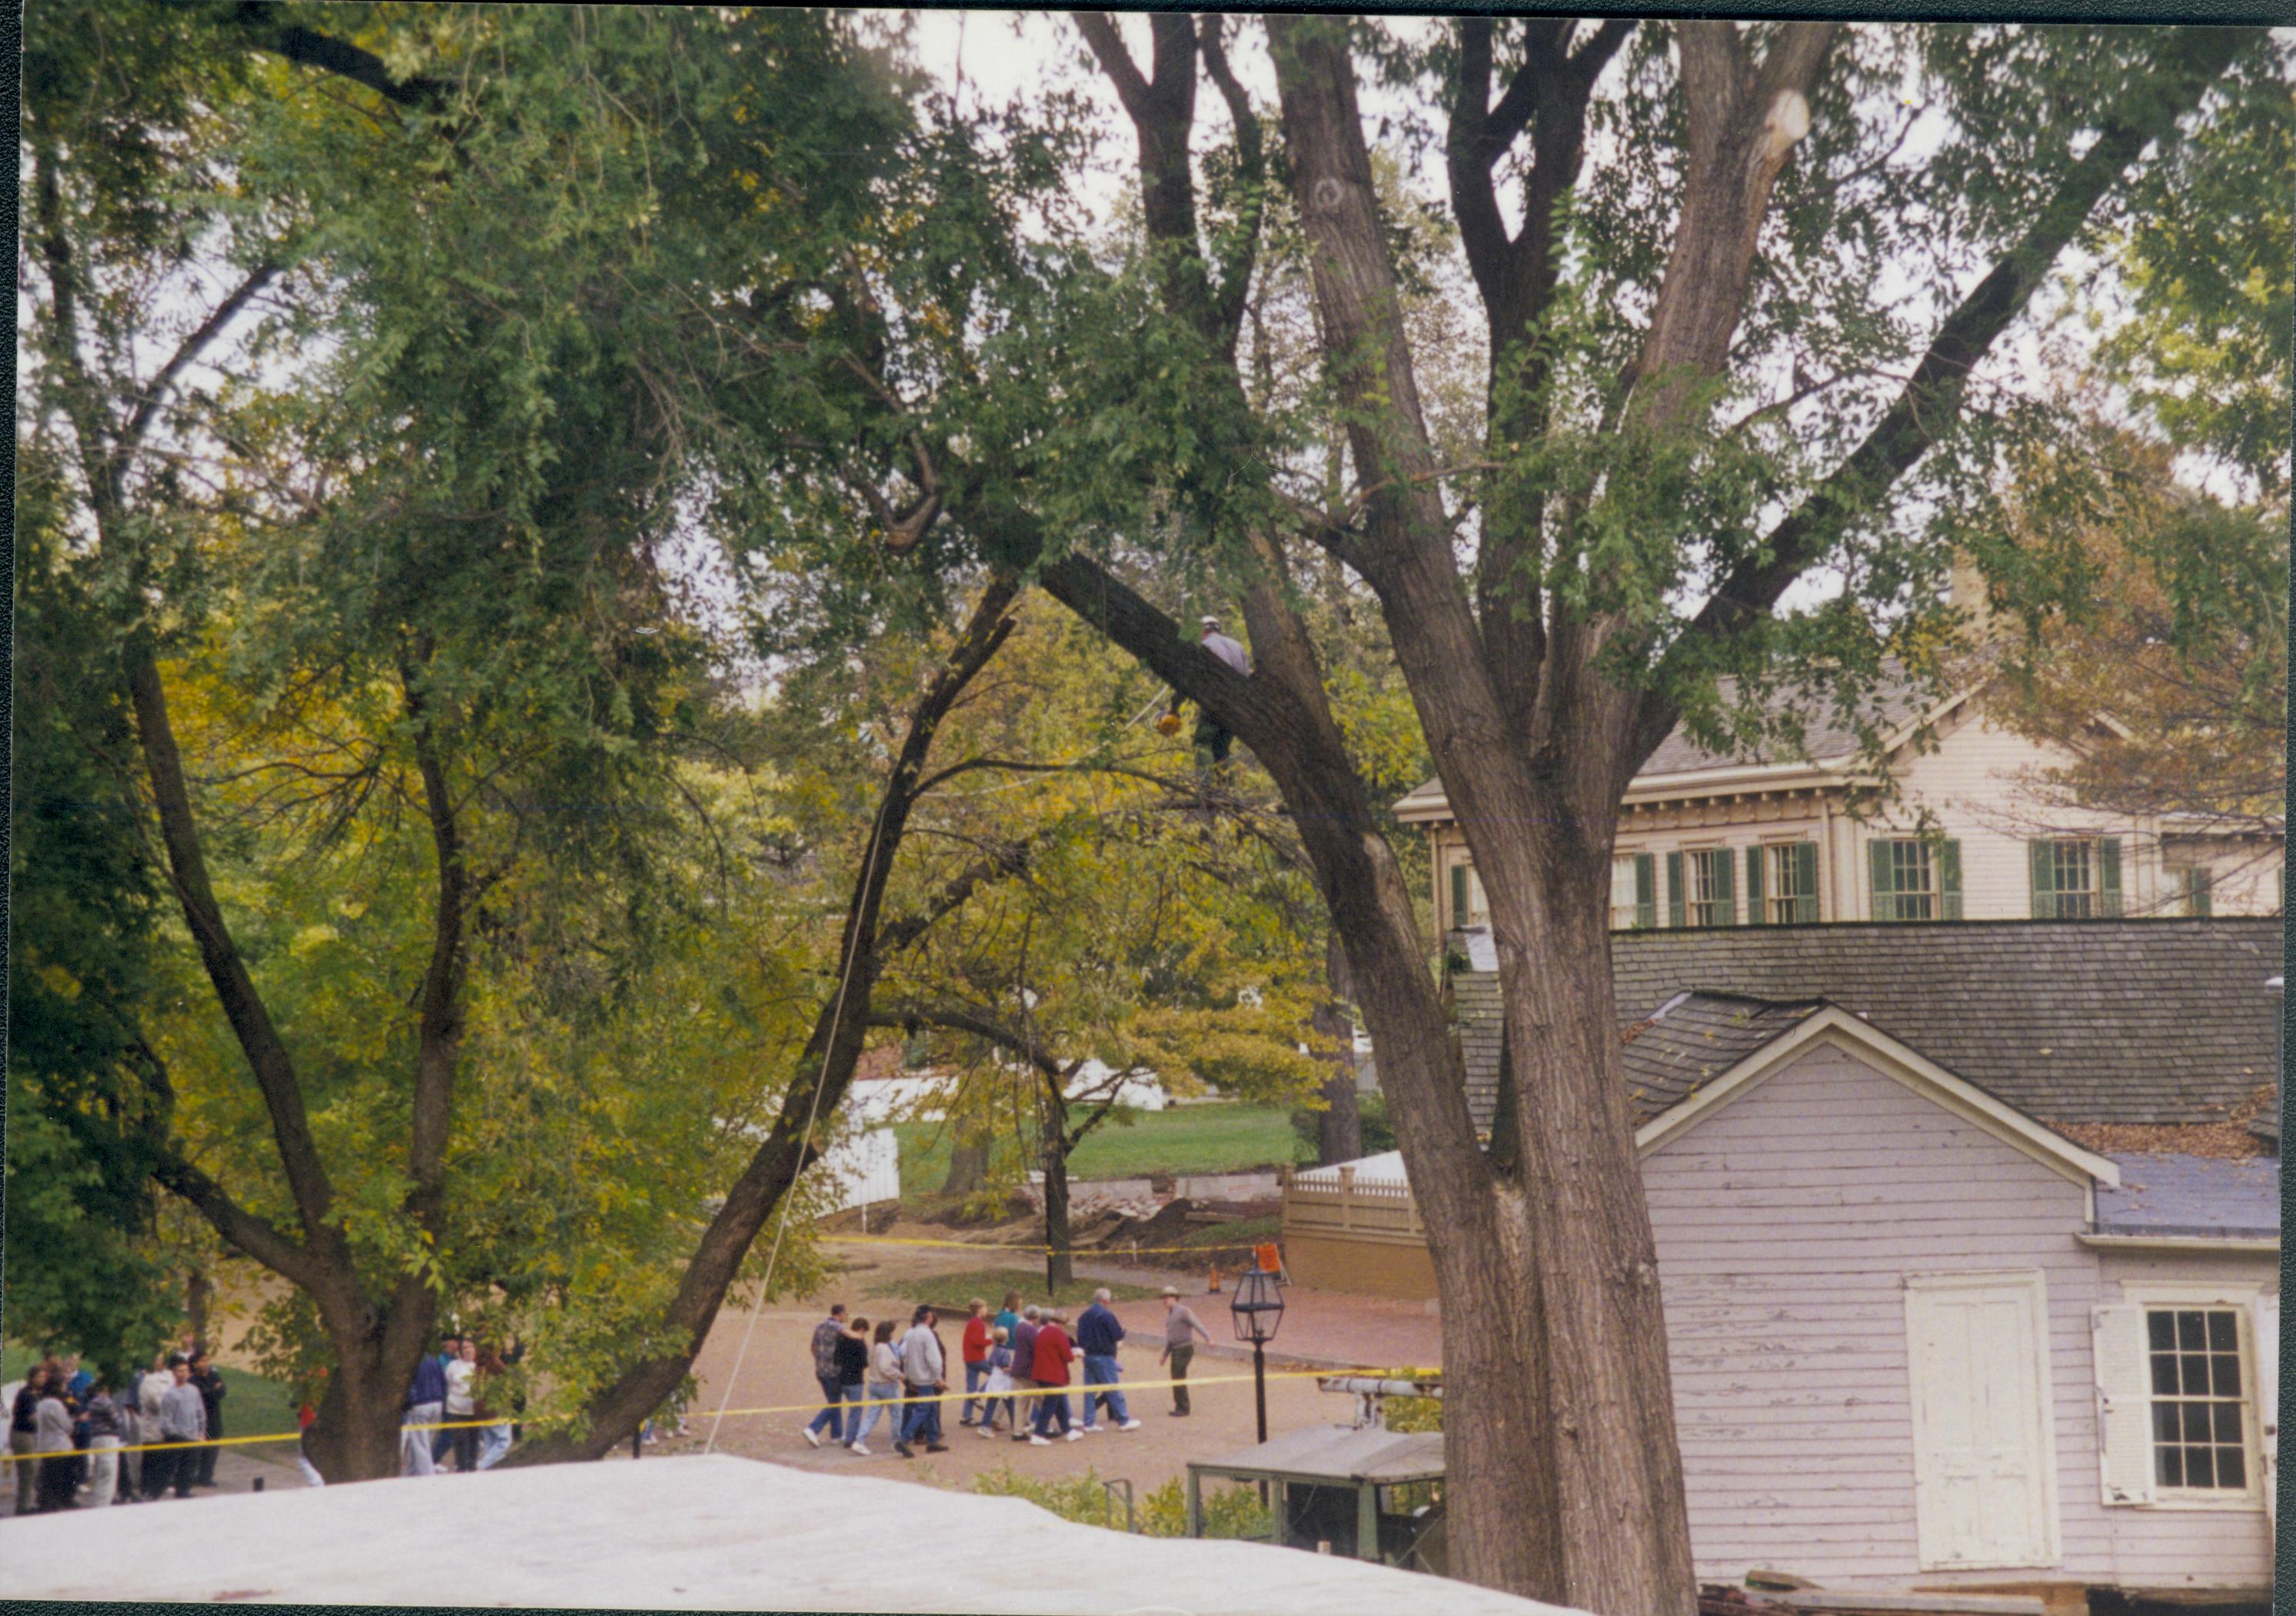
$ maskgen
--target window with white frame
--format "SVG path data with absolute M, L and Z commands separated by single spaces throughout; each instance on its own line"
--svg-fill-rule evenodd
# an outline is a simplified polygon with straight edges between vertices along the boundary
M 1485 891 L 1470 857 L 1463 854 L 1449 865 L 1449 926 L 1454 929 L 1487 924 L 1488 916 Z
M 1684 865 L 1685 883 L 1685 898 L 1686 923 L 1692 926 L 1732 925 L 1736 920 L 1731 850 L 1725 849 L 1685 849 Z
M 1630 855 L 1614 857 L 1611 888 L 1610 924 L 1612 930 L 1630 929 L 1636 924 L 1636 859 Z
M 2114 837 L 2038 840 L 2030 844 L 2032 914 L 2037 919 L 2082 919 L 2121 914 L 2120 841 Z
M 2248 1494 L 2252 1484 L 2250 1443 L 2251 1423 L 2243 1309 L 2230 1304 L 2213 1305 L 2147 1305 L 2145 1310 L 2155 1485 L 2165 1492 Z
M 1759 918 L 1770 924 L 1785 924 L 1816 919 L 1816 844 L 1810 841 L 1767 845 L 1759 850 L 1766 865 L 1760 898 L 1765 912 Z
M 1919 840 L 1893 840 L 1884 843 L 1888 885 L 1882 898 L 1886 912 L 1882 918 L 1903 921 L 1936 919 L 1939 914 L 1938 871 L 1929 843 Z
M 2054 894 L 2056 918 L 2088 918 L 2097 911 L 2096 865 L 2091 844 L 2086 841 L 2062 840 L 2046 844 L 2052 865 L 2051 891 Z
M 2170 870 L 2170 881 L 2181 901 L 2181 911 L 2185 916 L 2206 917 L 2212 914 L 2213 873 L 2210 865 L 2195 865 Z

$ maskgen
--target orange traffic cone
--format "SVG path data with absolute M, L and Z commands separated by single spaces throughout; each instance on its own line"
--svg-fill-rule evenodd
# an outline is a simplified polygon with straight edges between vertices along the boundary
M 1210 1272 L 1210 1293 L 1219 1293 L 1222 1288 L 1220 1273 L 1216 1266 Z

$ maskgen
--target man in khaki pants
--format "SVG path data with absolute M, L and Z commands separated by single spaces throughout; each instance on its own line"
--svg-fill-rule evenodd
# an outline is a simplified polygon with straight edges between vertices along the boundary
M 1158 1361 L 1169 1361 L 1173 1386 L 1174 1416 L 1187 1416 L 1191 1412 L 1188 1391 L 1185 1382 L 1197 1343 L 1209 1343 L 1210 1336 L 1195 1316 L 1180 1300 L 1177 1289 L 1168 1286 L 1161 1292 L 1166 1311 L 1165 1347 Z

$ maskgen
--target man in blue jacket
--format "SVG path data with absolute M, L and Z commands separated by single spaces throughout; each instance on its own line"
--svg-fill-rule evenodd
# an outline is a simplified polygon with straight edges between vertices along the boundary
M 441 1358 L 427 1352 L 418 1361 L 411 1382 L 403 1418 L 402 1474 L 426 1475 L 436 1473 L 433 1449 L 433 1427 L 444 1420 L 447 1387 Z
M 1118 1430 L 1139 1430 L 1141 1423 L 1130 1416 L 1122 1393 L 1116 1389 L 1119 1377 L 1116 1351 L 1126 1333 L 1108 1305 L 1112 1292 L 1104 1287 L 1095 1292 L 1094 1302 L 1079 1317 L 1075 1338 L 1084 1355 L 1085 1387 L 1083 1431 L 1096 1433 L 1095 1410 L 1103 1402 Z

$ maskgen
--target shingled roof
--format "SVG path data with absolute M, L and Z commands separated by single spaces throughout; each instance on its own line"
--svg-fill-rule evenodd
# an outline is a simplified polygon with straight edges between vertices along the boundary
M 2282 969 L 2282 922 L 2276 917 L 1853 924 L 1616 932 L 1611 939 L 1615 996 L 1639 1122 L 1658 1113 L 1831 1001 L 2035 1119 L 2062 1125 L 2198 1126 L 2244 1114 L 2276 1076 L 2278 998 L 2265 984 Z M 1487 1128 L 1496 1107 L 1500 998 L 1495 974 L 1462 971 L 1452 977 L 1472 1112 Z
M 1693 991 L 1679 994 L 1644 1020 L 1629 1024 L 1624 1030 L 1624 1057 L 1636 1121 L 1638 1125 L 1662 1112 L 1799 1024 L 1824 1005 L 1822 999 L 1781 1002 L 1747 997 Z

